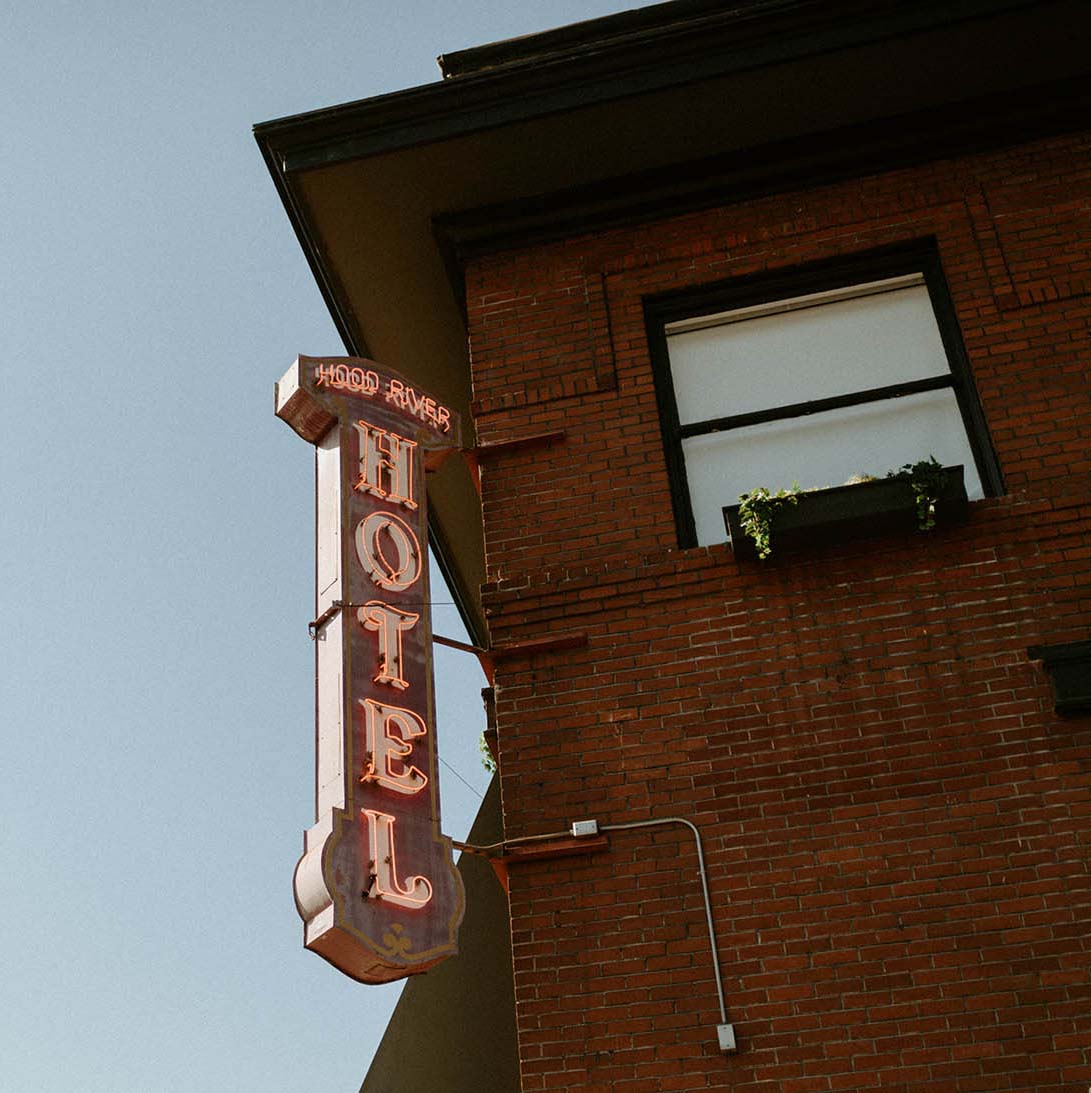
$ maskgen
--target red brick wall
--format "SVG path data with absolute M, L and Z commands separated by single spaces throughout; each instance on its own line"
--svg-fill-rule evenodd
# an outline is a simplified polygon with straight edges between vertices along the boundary
M 612 823 L 675 815 L 696 821 L 704 835 L 727 1000 L 740 1051 L 724 1057 L 715 1048 L 718 1012 L 691 836 L 681 827 L 613 834 L 608 853 L 512 868 L 511 896 L 517 1012 L 524 1090 L 982 1090 L 1075 1090 L 1091 1086 L 1091 719 L 1057 719 L 1048 681 L 1025 647 L 1091 637 L 1091 388 L 1091 139 L 1065 138 L 760 200 L 475 261 L 466 271 L 478 436 L 486 443 L 564 428 L 564 442 L 494 454 L 482 480 L 488 569 L 485 602 L 495 644 L 585 632 L 586 647 L 500 662 L 497 701 L 506 835 L 555 831 L 582 817 Z M 972 506 L 968 524 L 926 536 L 880 539 L 740 565 L 725 545 L 678 551 L 641 306 L 643 296 L 930 236 L 936 238 L 1007 492 Z

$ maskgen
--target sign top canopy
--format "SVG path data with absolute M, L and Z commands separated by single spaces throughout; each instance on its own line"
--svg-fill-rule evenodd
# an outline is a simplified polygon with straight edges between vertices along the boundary
M 276 414 L 307 442 L 315 443 L 338 421 L 338 415 L 330 412 L 330 402 L 342 399 L 382 405 L 399 411 L 404 420 L 419 423 L 415 440 L 424 446 L 448 449 L 460 447 L 460 432 L 458 415 L 392 371 L 364 358 L 317 358 L 299 356 L 288 371 L 276 385 Z

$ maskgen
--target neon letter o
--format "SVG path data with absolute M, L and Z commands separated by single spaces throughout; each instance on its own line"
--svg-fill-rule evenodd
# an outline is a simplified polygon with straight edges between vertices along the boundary
M 372 512 L 358 524 L 355 535 L 356 554 L 361 564 L 375 584 L 388 591 L 403 591 L 411 587 L 420 578 L 421 562 L 419 542 L 411 528 L 397 516 L 384 512 Z M 388 545 L 385 550 L 380 538 L 385 538 Z

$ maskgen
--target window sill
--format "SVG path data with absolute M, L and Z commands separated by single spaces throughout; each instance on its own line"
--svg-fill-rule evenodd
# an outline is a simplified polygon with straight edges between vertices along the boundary
M 820 546 L 882 535 L 917 532 L 918 525 L 912 488 L 903 479 L 883 479 L 801 493 L 796 504 L 788 504 L 777 510 L 772 519 L 771 538 L 774 556 L 783 550 Z M 959 523 L 967 517 L 968 503 L 962 465 L 944 467 L 945 481 L 935 509 L 936 527 Z M 723 513 L 736 559 L 757 559 L 754 542 L 743 532 L 739 520 L 739 505 L 724 506 Z

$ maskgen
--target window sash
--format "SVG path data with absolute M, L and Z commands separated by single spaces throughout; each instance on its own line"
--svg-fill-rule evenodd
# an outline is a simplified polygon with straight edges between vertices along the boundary
M 900 398 L 915 394 L 954 386 L 954 375 L 949 374 L 855 392 L 849 394 L 787 405 L 770 409 L 712 419 L 679 426 L 679 435 L 682 439 L 749 426 L 766 422 L 793 418 L 894 398 Z

